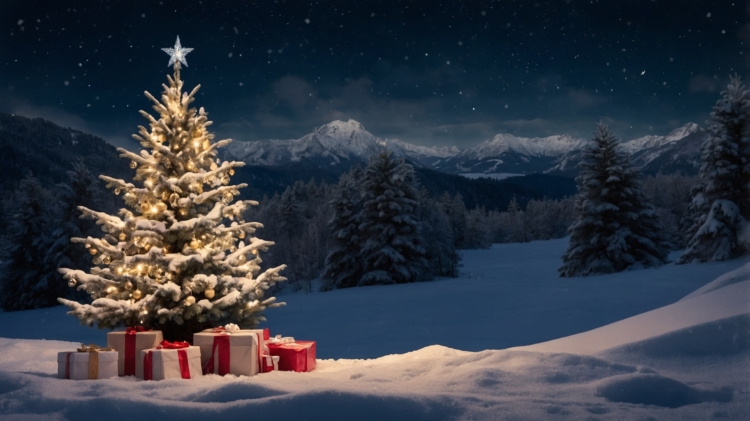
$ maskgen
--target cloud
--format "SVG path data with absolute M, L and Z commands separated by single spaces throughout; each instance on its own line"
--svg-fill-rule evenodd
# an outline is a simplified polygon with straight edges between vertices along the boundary
M 590 93 L 585 90 L 581 89 L 567 88 L 568 99 L 573 106 L 581 109 L 585 108 L 589 108 L 594 106 L 599 105 L 606 101 L 602 96 L 596 95 Z
M 689 82 L 688 91 L 690 93 L 696 93 L 703 92 L 714 93 L 719 91 L 719 85 L 717 80 L 708 76 L 702 75 L 696 75 L 691 78 Z

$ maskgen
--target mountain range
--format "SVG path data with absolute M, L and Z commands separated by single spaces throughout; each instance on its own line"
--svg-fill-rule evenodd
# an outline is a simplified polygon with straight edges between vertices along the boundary
M 372 156 L 385 148 L 391 150 L 395 156 L 406 159 L 416 166 L 453 174 L 489 175 L 502 173 L 523 174 L 542 173 L 569 176 L 575 176 L 584 146 L 589 140 L 566 135 L 560 135 L 538 138 L 517 137 L 511 134 L 498 134 L 472 148 L 461 150 L 455 147 L 434 147 L 418 146 L 395 139 L 383 139 L 367 131 L 359 122 L 352 120 L 345 122 L 337 120 L 319 127 L 297 140 L 234 141 L 224 152 L 226 159 L 242 160 L 249 165 L 274 167 L 297 163 L 340 171 L 344 171 L 354 164 L 363 164 Z M 697 174 L 700 161 L 700 145 L 705 138 L 707 132 L 694 123 L 689 123 L 663 136 L 650 135 L 620 143 L 621 147 L 630 154 L 632 162 L 646 173 L 670 173 Z

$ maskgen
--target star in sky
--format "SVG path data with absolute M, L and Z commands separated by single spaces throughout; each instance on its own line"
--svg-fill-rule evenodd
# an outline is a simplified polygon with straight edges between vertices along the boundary
M 182 48 L 179 37 L 178 35 L 176 41 L 174 48 L 162 48 L 162 51 L 170 55 L 170 60 L 168 66 L 172 65 L 177 61 L 178 61 L 188 67 L 188 65 L 185 56 L 194 49 L 192 48 Z

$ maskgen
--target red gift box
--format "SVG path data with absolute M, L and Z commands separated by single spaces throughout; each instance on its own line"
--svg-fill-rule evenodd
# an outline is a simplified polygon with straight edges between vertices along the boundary
M 278 371 L 284 371 L 307 372 L 315 370 L 316 364 L 316 341 L 297 341 L 293 343 L 279 344 L 267 344 L 271 356 L 279 356 L 280 360 L 278 364 Z

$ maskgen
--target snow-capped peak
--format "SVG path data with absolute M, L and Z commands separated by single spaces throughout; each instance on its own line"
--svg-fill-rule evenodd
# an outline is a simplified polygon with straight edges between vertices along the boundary
M 319 127 L 315 129 L 315 133 L 340 138 L 350 138 L 359 133 L 366 131 L 362 124 L 350 118 L 347 122 L 337 120 Z
M 495 136 L 476 147 L 471 149 L 477 157 L 488 156 L 498 156 L 506 152 L 510 151 L 529 156 L 547 156 L 551 157 L 563 155 L 565 153 L 578 148 L 584 140 L 567 135 L 558 135 L 540 138 L 531 138 L 517 137 L 511 134 L 505 133 L 495 135 Z
M 688 123 L 683 126 L 675 129 L 666 136 L 662 136 L 650 135 L 628 141 L 621 144 L 624 149 L 631 154 L 644 149 L 664 146 L 665 145 L 676 142 L 692 134 L 703 130 L 695 123 Z
M 406 158 L 429 166 L 435 160 L 453 156 L 459 152 L 455 147 L 448 148 L 418 146 L 395 139 L 384 139 L 376 136 L 367 131 L 362 124 L 350 118 L 347 122 L 336 120 L 316 128 L 311 132 L 297 140 L 287 141 L 268 140 L 252 142 L 235 142 L 226 150 L 235 157 L 253 165 L 281 165 L 288 162 L 305 159 L 320 162 L 329 162 L 325 165 L 335 165 L 341 162 L 355 160 L 365 161 L 385 148 L 391 150 L 396 156 Z

